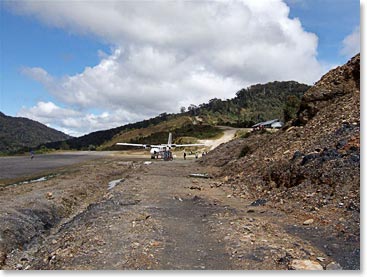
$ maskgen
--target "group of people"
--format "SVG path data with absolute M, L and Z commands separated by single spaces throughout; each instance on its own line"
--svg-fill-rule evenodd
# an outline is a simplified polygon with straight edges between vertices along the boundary
M 173 160 L 173 156 L 171 151 L 170 150 L 166 150 L 164 151 L 163 152 L 163 158 L 165 161 L 169 161 Z
M 205 151 L 202 152 L 202 157 L 204 158 L 207 154 L 207 152 Z M 197 152 L 195 152 L 195 159 L 198 159 L 199 155 L 199 153 Z M 185 150 L 183 154 L 184 160 L 186 160 L 186 157 L 187 155 Z

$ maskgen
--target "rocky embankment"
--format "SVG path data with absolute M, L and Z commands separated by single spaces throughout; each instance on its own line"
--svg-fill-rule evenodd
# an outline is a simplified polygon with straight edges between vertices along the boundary
M 127 171 L 131 169 L 129 165 L 124 164 L 113 167 L 104 168 L 103 172 L 97 169 L 104 165 L 105 160 L 101 159 L 80 165 L 58 170 L 56 174 L 50 179 L 39 182 L 22 183 L 5 186 L 0 187 L 0 268 L 5 265 L 8 256 L 16 249 L 24 250 L 30 242 L 40 241 L 49 235 L 50 232 L 55 226 L 60 225 L 77 214 L 86 209 L 92 204 L 102 200 L 106 193 L 108 180 L 114 176 L 125 176 Z
M 307 221 L 318 235 L 318 239 L 310 234 L 302 233 L 330 255 L 334 255 L 345 268 L 354 269 L 359 267 L 360 211 L 360 57 L 359 53 L 346 64 L 330 71 L 325 75 L 310 89 L 304 95 L 297 119 L 276 133 L 260 132 L 252 133 L 247 137 L 222 145 L 207 155 L 204 164 L 220 167 L 218 176 L 222 178 L 222 186 L 232 188 L 234 196 L 264 199 L 266 205 L 279 209 L 300 220 Z M 326 238 L 338 238 L 338 243 L 325 244 L 321 241 Z

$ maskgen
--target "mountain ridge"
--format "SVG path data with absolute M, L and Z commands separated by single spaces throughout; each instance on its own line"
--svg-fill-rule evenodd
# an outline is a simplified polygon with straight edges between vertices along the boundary
M 6 115 L 0 111 L 0 152 L 9 154 L 16 153 L 21 150 L 26 151 L 30 148 L 34 148 L 41 144 L 54 141 L 65 140 L 71 138 L 70 136 L 34 120 L 22 117 L 14 117 Z

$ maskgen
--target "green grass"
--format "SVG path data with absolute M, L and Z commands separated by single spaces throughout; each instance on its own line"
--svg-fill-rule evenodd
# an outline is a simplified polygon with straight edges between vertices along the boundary
M 178 143 L 175 141 L 180 141 L 180 138 L 185 137 L 187 140 L 188 136 L 191 140 L 194 139 L 212 139 L 218 137 L 222 135 L 222 131 L 218 128 L 210 125 L 201 125 L 188 124 L 170 131 L 173 135 L 173 142 Z M 166 143 L 168 139 L 168 131 L 166 132 L 157 132 L 152 134 L 148 136 L 137 137 L 137 138 L 130 141 L 131 143 L 152 144 L 159 144 Z

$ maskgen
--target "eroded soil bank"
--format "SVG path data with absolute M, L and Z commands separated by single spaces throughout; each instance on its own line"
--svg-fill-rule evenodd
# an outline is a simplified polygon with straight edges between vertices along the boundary
M 151 164 L 144 164 L 143 160 L 130 161 L 120 157 L 109 157 L 87 162 L 64 170 L 55 177 L 46 181 L 2 188 L 0 196 L 1 222 L 1 269 L 219 269 L 290 269 L 294 260 L 308 260 L 321 265 L 324 269 L 333 262 L 344 269 L 359 269 L 359 239 L 342 232 L 330 232 L 333 226 L 320 223 L 304 224 L 304 218 L 297 218 L 297 212 L 290 216 L 269 206 L 260 199 L 249 199 L 246 195 L 234 196 L 230 187 L 223 187 L 218 180 L 188 177 L 193 173 L 211 173 L 211 169 L 198 164 L 193 160 L 176 160 L 172 162 L 155 161 Z M 109 189 L 109 181 L 122 180 Z

